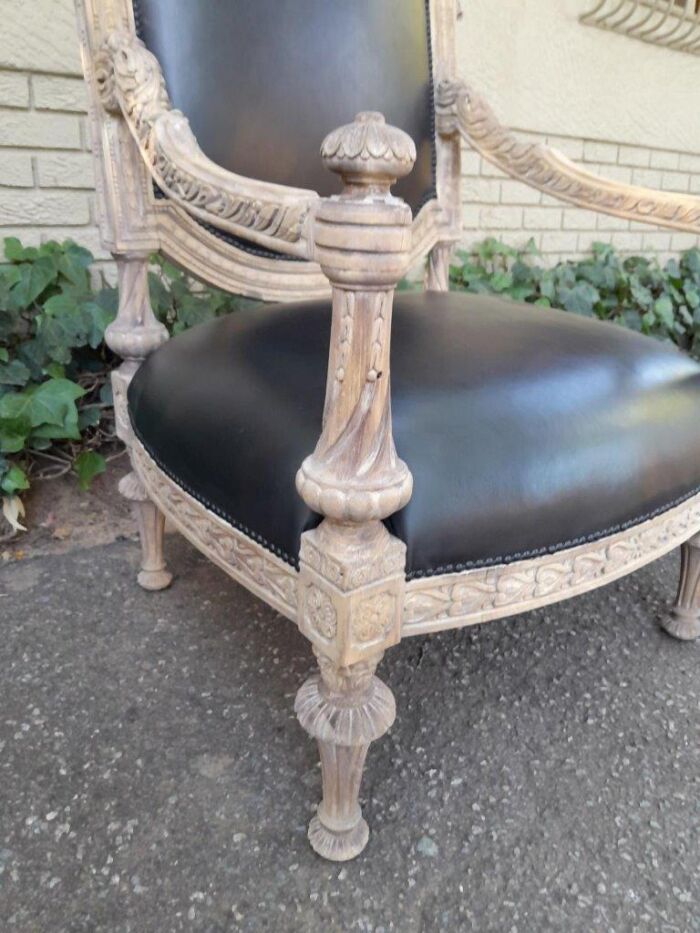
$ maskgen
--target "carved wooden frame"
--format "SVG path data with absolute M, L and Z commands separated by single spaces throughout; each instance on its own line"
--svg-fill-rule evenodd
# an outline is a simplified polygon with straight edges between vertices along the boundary
M 158 250 L 208 283 L 230 291 L 270 300 L 289 300 L 327 296 L 330 288 L 315 259 L 311 230 L 319 196 L 314 192 L 248 179 L 222 169 L 202 153 L 184 115 L 172 109 L 157 60 L 136 37 L 132 0 L 76 0 L 83 67 L 88 88 L 90 130 L 97 169 L 98 221 L 103 242 L 115 255 Z M 439 244 L 456 242 L 461 232 L 460 204 L 454 197 L 459 176 L 459 146 L 436 136 L 436 197 L 427 202 L 413 222 L 411 263 L 418 261 Z M 431 21 L 435 80 L 441 80 L 454 69 L 454 0 L 431 0 Z M 242 249 L 216 235 L 210 227 L 241 237 L 260 248 L 286 254 L 290 259 L 273 259 L 263 253 Z M 157 199 L 153 187 L 154 180 L 167 197 Z
M 449 288 L 449 253 L 460 232 L 460 146 L 463 138 L 509 174 L 552 195 L 592 209 L 697 233 L 700 223 L 700 199 L 635 188 L 595 178 L 547 147 L 521 144 L 500 125 L 486 104 L 457 78 L 454 39 L 456 0 L 431 0 L 436 113 L 437 196 L 412 221 L 410 209 L 390 193 L 391 184 L 411 170 L 416 156 L 414 142 L 375 113 L 365 113 L 328 136 L 322 146 L 323 161 L 345 184 L 339 197 L 322 199 L 312 192 L 244 179 L 216 166 L 200 151 L 185 118 L 171 108 L 158 63 L 135 37 L 131 0 L 76 0 L 97 170 L 100 230 L 117 260 L 120 283 L 120 311 L 107 333 L 108 343 L 125 361 L 113 375 L 117 431 L 129 448 L 134 471 L 122 480 L 121 491 L 137 505 L 143 552 L 140 584 L 154 590 L 171 582 L 162 558 L 163 516 L 167 515 L 187 538 L 230 575 L 295 623 L 313 646 L 320 670 L 300 688 L 295 707 L 300 723 L 318 742 L 322 765 L 323 799 L 308 831 L 311 844 L 322 856 L 339 861 L 355 857 L 367 843 L 368 831 L 357 800 L 367 747 L 390 727 L 396 713 L 392 694 L 374 673 L 384 651 L 403 637 L 485 622 L 555 602 L 605 584 L 683 544 L 683 572 L 674 614 L 664 627 L 679 638 L 700 635 L 700 494 L 638 525 L 575 548 L 522 561 L 406 581 L 406 546 L 387 531 L 382 521 L 409 502 L 413 477 L 394 449 L 390 401 L 391 316 L 395 286 L 416 258 L 430 252 L 426 286 L 440 291 Z M 159 250 L 200 277 L 228 290 L 278 301 L 332 294 L 332 329 L 322 433 L 315 448 L 298 468 L 297 490 L 309 508 L 323 516 L 319 527 L 302 535 L 298 571 L 206 508 L 162 471 L 132 433 L 125 393 L 139 363 L 168 337 L 154 317 L 148 297 L 147 262 L 151 250 Z M 205 223 L 291 257 L 281 261 L 240 249 L 210 233 Z M 157 200 L 152 189 L 154 180 L 168 198 Z

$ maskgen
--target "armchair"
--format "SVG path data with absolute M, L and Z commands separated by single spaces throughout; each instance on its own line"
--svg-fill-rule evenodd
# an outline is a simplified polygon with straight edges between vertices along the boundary
M 700 635 L 700 366 L 673 349 L 601 322 L 481 296 L 448 293 L 449 257 L 460 234 L 459 162 L 462 137 L 513 176 L 579 205 L 700 233 L 700 199 L 627 187 L 589 176 L 550 149 L 519 144 L 456 75 L 453 0 L 309 0 L 201 5 L 184 0 L 76 0 L 98 178 L 101 232 L 119 268 L 120 311 L 106 338 L 123 362 L 113 375 L 117 427 L 134 465 L 121 491 L 137 505 L 142 543 L 141 586 L 159 590 L 171 582 L 163 557 L 164 516 L 226 572 L 297 625 L 310 642 L 320 671 L 300 687 L 295 706 L 300 725 L 319 743 L 324 795 L 309 830 L 311 845 L 325 858 L 344 861 L 360 854 L 369 836 L 358 801 L 365 755 L 396 717 L 393 695 L 374 673 L 385 651 L 404 637 L 495 620 L 599 587 L 682 545 L 681 579 L 677 603 L 663 626 L 678 639 Z M 170 341 L 149 307 L 147 257 L 155 249 L 218 287 L 276 302 L 195 328 Z M 428 253 L 425 293 L 394 295 L 395 286 L 412 264 Z M 340 177 L 343 190 L 332 196 L 331 172 Z

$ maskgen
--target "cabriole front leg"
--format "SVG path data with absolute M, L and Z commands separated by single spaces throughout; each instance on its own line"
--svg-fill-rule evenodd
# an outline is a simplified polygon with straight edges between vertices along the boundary
M 365 761 L 370 743 L 384 735 L 394 721 L 396 712 L 393 694 L 374 674 L 381 654 L 349 666 L 339 666 L 316 649 L 320 673 L 309 678 L 297 694 L 295 710 L 302 726 L 318 743 L 322 772 L 323 796 L 317 812 L 310 824 L 308 834 L 311 845 L 320 856 L 335 861 L 345 861 L 354 858 L 364 849 L 369 837 L 369 828 L 363 817 L 358 799 Z
M 700 637 L 700 534 L 693 537 L 681 547 L 681 569 L 678 593 L 674 605 L 670 614 L 662 624 L 664 629 L 675 638 L 682 640 L 693 640 Z

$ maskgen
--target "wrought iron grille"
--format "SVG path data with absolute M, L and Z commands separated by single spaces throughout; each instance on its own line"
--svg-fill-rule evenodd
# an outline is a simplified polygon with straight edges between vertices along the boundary
M 693 54 L 700 55 L 700 0 L 596 0 L 591 9 L 580 17 L 582 23 L 617 32 L 640 40 Z

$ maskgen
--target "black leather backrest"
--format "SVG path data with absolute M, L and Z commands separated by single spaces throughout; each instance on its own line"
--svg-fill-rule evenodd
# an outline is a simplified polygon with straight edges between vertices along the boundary
M 433 194 L 434 153 L 428 0 L 133 0 L 138 34 L 160 61 L 173 105 L 185 113 L 205 154 L 222 166 L 247 177 L 315 190 L 324 195 L 338 192 L 339 182 L 323 168 L 319 155 L 320 142 L 329 131 L 351 120 L 360 110 L 378 110 L 413 137 L 419 152 L 415 170 L 394 189 L 416 210 Z

